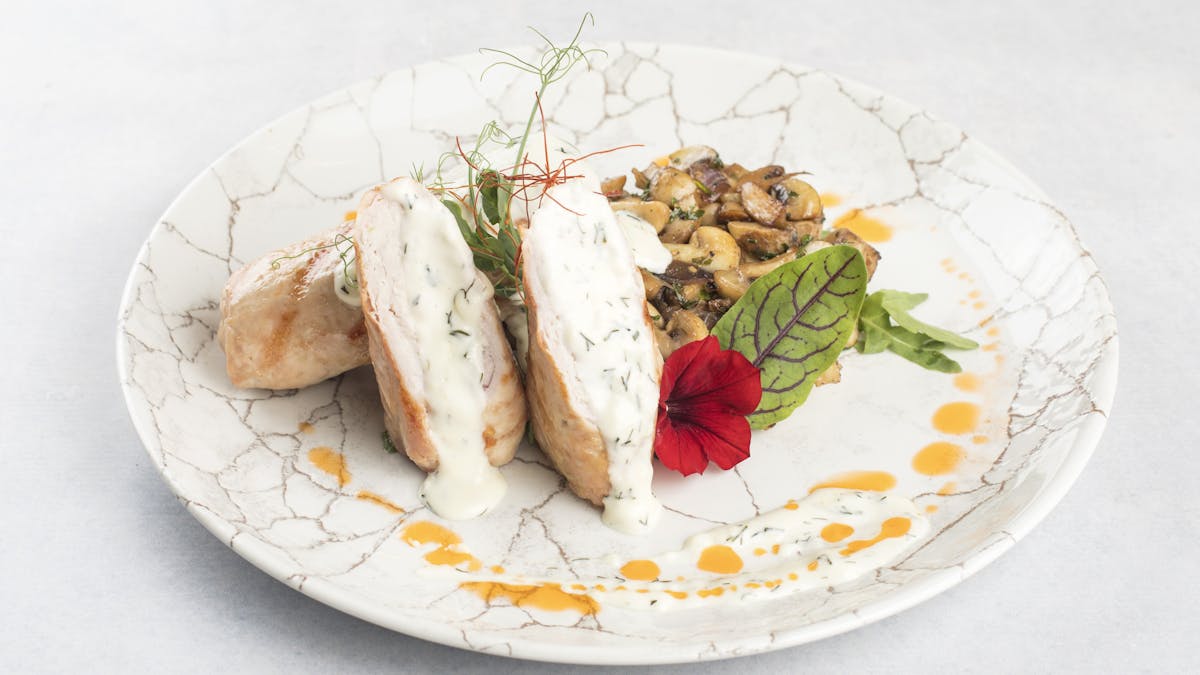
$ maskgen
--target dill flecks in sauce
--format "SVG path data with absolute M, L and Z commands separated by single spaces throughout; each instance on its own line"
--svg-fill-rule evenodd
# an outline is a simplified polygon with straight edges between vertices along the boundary
M 438 199 L 412 179 L 399 179 L 379 188 L 383 199 L 358 214 L 358 236 L 372 241 L 361 253 L 364 264 L 388 266 L 392 283 L 371 287 L 373 305 L 380 309 L 378 319 L 385 332 L 403 341 L 392 349 L 410 393 L 424 402 L 429 438 L 438 450 L 438 469 L 428 475 L 421 488 L 421 498 L 436 514 L 449 519 L 471 518 L 486 512 L 502 499 L 507 486 L 498 469 L 489 463 L 483 440 L 486 399 L 483 385 L 486 362 L 482 321 L 486 304 L 492 302 L 492 286 L 477 271 L 452 215 Z
M 550 328 L 561 333 L 561 346 L 567 353 L 555 356 L 558 364 L 582 416 L 596 425 L 605 445 L 611 489 L 604 501 L 603 522 L 622 533 L 643 533 L 654 526 L 662 509 L 651 491 L 652 452 L 659 387 L 659 357 L 650 328 L 645 321 L 644 290 L 628 244 L 599 188 L 599 181 L 585 169 L 582 176 L 550 188 L 540 208 L 534 212 L 523 245 L 540 249 L 538 255 L 525 255 L 526 274 L 547 295 L 546 313 L 555 312 Z

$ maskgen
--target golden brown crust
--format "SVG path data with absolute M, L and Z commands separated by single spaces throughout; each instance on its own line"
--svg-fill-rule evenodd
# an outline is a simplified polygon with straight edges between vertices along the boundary
M 535 439 L 557 469 L 567 480 L 569 486 L 576 495 L 599 506 L 612 488 L 608 474 L 607 450 L 597 427 L 585 419 L 571 406 L 568 389 L 561 372 L 555 364 L 544 336 L 539 327 L 537 301 L 526 278 L 526 301 L 529 321 L 530 341 L 526 389 Z
M 230 379 L 235 386 L 275 389 L 290 389 L 304 387 L 368 363 L 368 347 L 360 310 L 340 302 L 334 289 L 334 279 L 342 263 L 332 244 L 338 235 L 348 233 L 351 223 L 346 223 L 301 242 L 270 253 L 234 272 L 224 288 L 220 305 L 221 320 L 218 330 L 218 341 L 226 355 L 226 366 Z

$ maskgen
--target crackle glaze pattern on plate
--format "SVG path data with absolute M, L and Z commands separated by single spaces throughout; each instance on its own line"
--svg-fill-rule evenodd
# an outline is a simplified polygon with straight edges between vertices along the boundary
M 773 162 L 809 171 L 812 184 L 841 203 L 826 210 L 830 220 L 866 217 L 884 257 L 871 287 L 930 292 L 921 316 L 976 338 L 985 348 L 955 355 L 981 385 L 965 392 L 951 376 L 922 370 L 892 355 L 845 354 L 842 383 L 820 388 L 789 421 L 754 437 L 753 457 L 735 470 L 685 480 L 659 472 L 654 488 L 669 510 L 654 535 L 632 539 L 604 529 L 595 510 L 571 496 L 537 450 L 526 447 L 504 471 L 511 490 L 500 508 L 484 518 L 449 525 L 479 559 L 531 577 L 615 576 L 602 559 L 609 552 L 628 560 L 675 549 L 691 534 L 778 507 L 830 476 L 854 470 L 886 471 L 898 479 L 894 492 L 912 499 L 927 512 L 931 531 L 896 560 L 847 584 L 755 602 L 656 612 L 604 607 L 595 615 L 490 604 L 450 580 L 424 576 L 422 552 L 400 540 L 404 524 L 432 517 L 415 498 L 421 475 L 405 458 L 381 451 L 382 420 L 372 374 L 365 368 L 300 391 L 236 390 L 228 383 L 216 334 L 220 290 L 231 271 L 266 252 L 338 223 L 365 189 L 434 160 L 489 119 L 522 124 L 533 98 L 529 79 L 498 70 L 479 80 L 487 59 L 473 55 L 406 68 L 332 94 L 275 121 L 230 151 L 186 188 L 153 229 L 130 274 L 118 326 L 119 373 L 134 423 L 157 468 L 191 513 L 226 544 L 269 574 L 329 605 L 398 631 L 462 648 L 534 659 L 598 663 L 649 663 L 730 657 L 813 641 L 896 613 L 960 581 L 1011 546 L 1056 504 L 1085 464 L 1103 428 L 1116 382 L 1116 324 L 1104 283 L 1068 221 L 1027 178 L 963 132 L 903 102 L 834 75 L 753 56 L 686 47 L 612 44 L 590 71 L 577 71 L 543 101 L 557 133 L 586 152 L 636 142 L 646 147 L 600 156 L 594 163 L 603 175 L 617 175 L 685 144 L 704 143 L 748 167 Z M 945 476 L 914 471 L 914 454 L 936 440 L 963 446 L 966 459 Z M 931 416 L 948 402 L 972 402 L 984 411 L 978 429 L 958 435 L 936 432 Z M 312 451 L 323 446 L 343 454 L 336 471 L 314 465 Z

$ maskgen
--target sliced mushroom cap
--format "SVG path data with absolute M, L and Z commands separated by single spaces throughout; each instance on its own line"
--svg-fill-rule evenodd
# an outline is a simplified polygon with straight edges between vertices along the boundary
M 808 220 L 803 220 L 799 221 L 787 221 L 787 226 L 795 232 L 800 241 L 807 239 L 811 240 L 819 238 L 822 227 L 820 221 Z
M 699 226 L 699 221 L 693 220 L 678 219 L 669 221 L 659 236 L 660 240 L 665 244 L 684 244 L 688 241 Z
M 741 252 L 736 242 L 727 231 L 715 227 L 698 227 L 686 244 L 663 244 L 671 253 L 674 260 L 691 263 L 709 272 L 733 268 L 737 266 L 741 257 Z
M 781 219 L 785 211 L 785 206 L 756 184 L 751 182 L 743 182 L 739 189 L 742 205 L 754 220 L 765 225 L 770 225 Z
M 837 228 L 824 237 L 825 242 L 836 245 L 849 245 L 858 249 L 863 255 L 868 273 L 868 278 L 872 277 L 876 268 L 881 255 L 877 250 L 852 231 L 845 228 Z
M 650 300 L 657 296 L 665 285 L 663 281 L 655 275 L 643 269 L 638 269 L 641 274 L 645 291 L 645 299 Z
M 684 170 L 688 169 L 698 162 L 715 160 L 718 159 L 718 153 L 714 148 L 704 145 L 694 145 L 681 148 L 670 154 L 667 158 L 669 166 Z
M 814 386 L 821 386 L 840 382 L 841 376 L 841 366 L 840 362 L 836 361 L 814 381 Z
M 719 271 L 714 273 L 713 278 L 718 293 L 724 298 L 735 301 L 741 298 L 749 288 L 750 284 L 750 280 L 748 280 L 738 267 L 733 269 Z
M 610 197 L 618 196 L 624 193 L 624 188 L 627 178 L 624 174 L 617 176 L 608 178 L 601 182 L 601 191 L 605 196 Z
M 778 229 L 751 222 L 731 222 L 726 225 L 730 234 L 738 243 L 744 251 L 763 258 L 770 258 L 781 254 L 798 244 L 799 240 L 796 232 L 792 229 Z
M 823 206 L 818 192 L 809 183 L 794 177 L 789 177 L 772 186 L 770 193 L 779 201 L 785 204 L 786 218 L 792 221 L 813 220 L 819 222 L 823 220 Z
M 672 167 L 666 167 L 660 171 L 651 179 L 650 188 L 650 195 L 652 199 L 684 209 L 693 209 L 697 203 L 697 190 L 695 182 L 691 175 Z
M 711 202 L 716 200 L 733 188 L 725 174 L 710 161 L 704 160 L 693 164 L 688 170 L 698 187 L 705 202 Z
M 612 201 L 609 206 L 615 211 L 628 211 L 634 213 L 653 226 L 657 234 L 661 233 L 669 220 L 670 209 L 665 203 L 658 201 L 644 201 L 634 198 Z
M 738 268 L 747 279 L 754 280 L 793 260 L 797 259 L 797 252 L 794 248 L 774 258 L 765 261 L 757 262 L 743 262 Z
M 786 177 L 787 175 L 783 167 L 778 165 L 768 165 L 751 172 L 747 172 L 738 179 L 738 187 L 746 183 L 752 183 L 765 191 L 772 185 Z
M 747 221 L 752 218 L 740 201 L 740 197 L 735 201 L 734 200 L 723 202 L 718 206 L 715 216 L 716 221 L 720 223 L 726 223 L 734 221 Z
M 705 338 L 709 335 L 709 330 L 704 321 L 694 312 L 687 310 L 681 310 L 674 313 L 666 324 L 665 333 L 669 341 L 670 352 L 664 352 L 664 358 L 680 347 L 691 342 Z

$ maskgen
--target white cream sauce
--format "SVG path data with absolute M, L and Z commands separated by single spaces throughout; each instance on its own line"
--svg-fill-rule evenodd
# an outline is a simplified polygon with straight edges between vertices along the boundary
M 628 244 L 637 266 L 651 272 L 664 273 L 672 260 L 671 252 L 660 241 L 652 225 L 641 217 L 632 212 L 623 210 L 615 212 L 615 220 L 620 227 Z
M 488 462 L 483 439 L 486 398 L 482 382 L 487 369 L 482 320 L 486 304 L 492 302 L 493 287 L 479 275 L 453 218 L 442 203 L 415 181 L 404 177 L 381 187 L 383 200 L 358 213 L 358 236 L 367 238 L 369 246 L 363 247 L 364 264 L 386 266 L 392 283 L 370 288 L 381 326 L 392 339 L 390 349 L 400 364 L 406 387 L 425 405 L 429 435 L 438 453 L 439 467 L 425 478 L 420 497 L 436 514 L 449 519 L 471 518 L 486 512 L 502 499 L 507 486 L 499 470 Z
M 824 487 L 800 499 L 741 522 L 724 525 L 690 537 L 681 548 L 634 562 L 614 555 L 599 559 L 573 561 L 573 567 L 586 570 L 576 578 L 550 578 L 509 573 L 472 572 L 459 567 L 435 566 L 420 569 L 421 576 L 450 581 L 484 581 L 518 586 L 551 585 L 596 599 L 600 605 L 657 611 L 739 604 L 848 583 L 894 562 L 929 532 L 929 522 L 909 499 L 885 493 Z M 724 559 L 740 561 L 741 570 L 722 572 L 705 571 L 705 552 L 728 547 Z M 653 579 L 633 574 L 629 567 L 636 564 L 643 573 L 648 567 L 656 573 Z
M 540 330 L 551 336 L 551 350 L 558 342 L 566 351 L 554 357 L 573 393 L 571 402 L 579 414 L 596 425 L 606 445 L 611 491 L 604 501 L 603 522 L 614 529 L 627 533 L 647 532 L 656 522 L 662 508 L 651 491 L 652 452 L 659 387 L 660 357 L 644 317 L 644 289 L 627 242 L 593 174 L 576 164 L 583 176 L 551 188 L 533 215 L 524 243 L 527 277 L 545 297 L 539 297 Z

